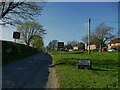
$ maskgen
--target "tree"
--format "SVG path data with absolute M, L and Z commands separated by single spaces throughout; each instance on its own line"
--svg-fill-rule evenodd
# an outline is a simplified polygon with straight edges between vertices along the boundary
M 82 42 L 81 41 L 78 45 L 78 49 L 81 50 L 85 50 L 85 44 Z
M 100 24 L 100 25 L 96 27 L 95 31 L 92 33 L 91 32 L 90 39 L 90 44 L 94 44 L 100 48 L 101 50 L 102 48 L 103 47 L 104 47 L 106 42 L 113 38 L 114 38 L 114 36 L 112 32 L 112 31 L 114 28 L 108 26 L 104 23 Z M 87 36 L 83 37 L 82 41 L 83 40 L 85 42 L 87 42 L 88 38 Z
M 79 42 L 75 40 L 71 41 L 68 41 L 67 44 L 73 46 L 78 45 Z
M 98 26 L 96 28 L 95 32 L 93 33 L 99 42 L 100 46 L 100 49 L 103 49 L 101 48 L 105 46 L 105 42 L 115 37 L 114 36 L 112 33 L 112 31 L 114 28 L 108 26 L 104 23 L 103 23 Z
M 91 33 L 90 36 L 90 45 L 94 44 L 98 47 L 100 47 L 100 42 L 98 38 L 97 38 L 95 34 Z M 88 44 L 88 36 L 86 36 L 82 38 L 82 41 L 87 44 Z
M 30 42 L 30 44 L 31 44 L 33 48 L 37 48 L 38 50 L 42 50 L 44 48 L 44 44 L 43 40 L 40 36 L 36 35 L 34 36 L 33 37 Z
M 66 45 L 64 45 L 68 48 L 66 49 L 73 49 L 73 46 L 75 46 L 79 44 L 79 42 L 74 40 L 72 41 L 68 41 Z
M 70 41 L 64 46 L 68 49 L 73 49 L 73 47 Z
M 21 36 L 22 38 L 29 47 L 30 43 L 34 36 L 40 36 L 41 38 L 45 35 L 43 34 L 46 34 L 44 28 L 43 30 L 43 26 L 37 22 L 35 21 L 31 21 L 27 22 L 17 27 L 17 29 L 21 34 Z
M 51 41 L 50 41 L 47 47 L 47 49 L 51 50 L 55 50 L 57 48 L 58 44 L 58 40 L 53 40 Z
M 43 10 L 43 5 L 41 3 L 33 2 L 23 2 L 26 0 L 19 0 L 19 2 L 12 2 L 15 0 L 11 0 L 11 2 L 6 2 L 3 0 L 2 1 L 0 5 L 0 20 L 2 20 L 2 24 L 1 22 L 0 25 L 4 25 L 8 24 L 13 25 L 18 25 L 22 24 L 26 21 L 34 20 L 37 15 L 41 15 L 41 11 Z

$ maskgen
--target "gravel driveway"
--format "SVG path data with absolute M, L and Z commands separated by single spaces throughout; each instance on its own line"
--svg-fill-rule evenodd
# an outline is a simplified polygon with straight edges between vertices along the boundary
M 39 53 L 39 54 L 32 56 L 29 57 L 22 60 L 19 60 L 19 61 L 8 64 L 2 67 L 2 88 L 46 88 L 47 86 L 47 84 L 49 76 L 50 71 L 49 70 L 49 65 L 53 64 L 52 63 L 52 59 L 51 55 L 50 55 L 46 53 Z

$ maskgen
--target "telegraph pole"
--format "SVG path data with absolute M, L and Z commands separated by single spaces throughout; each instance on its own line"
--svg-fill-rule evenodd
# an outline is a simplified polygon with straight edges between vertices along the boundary
M 91 19 L 89 17 L 88 19 L 88 55 L 90 55 L 90 23 Z

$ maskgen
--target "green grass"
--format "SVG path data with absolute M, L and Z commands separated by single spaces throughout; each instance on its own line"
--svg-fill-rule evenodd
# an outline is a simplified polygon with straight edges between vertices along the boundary
M 77 52 L 79 51 L 73 52 L 62 52 L 62 57 L 60 57 L 60 55 L 58 51 L 52 51 L 51 53 L 53 54 L 53 58 L 57 74 L 57 75 L 59 79 L 61 89 L 62 88 L 117 88 L 118 86 L 118 53 L 116 52 L 91 52 L 90 56 L 89 54 L 88 56 L 87 52 Z M 78 60 L 79 59 L 88 59 L 92 60 L 92 68 L 91 70 L 77 69 L 76 68 L 76 63 Z

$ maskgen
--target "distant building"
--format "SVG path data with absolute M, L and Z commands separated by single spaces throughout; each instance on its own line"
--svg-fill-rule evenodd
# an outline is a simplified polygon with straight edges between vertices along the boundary
M 93 45 L 90 45 L 90 50 L 96 50 L 97 49 L 95 44 L 91 44 Z M 89 47 L 88 45 L 87 49 L 87 51 Z
M 73 50 L 75 50 L 75 51 L 79 49 L 78 46 L 73 46 Z
M 81 42 L 80 43 L 74 46 L 73 45 L 73 50 L 76 51 L 80 50 L 78 51 L 84 51 L 85 49 L 85 44 Z
M 108 45 L 108 49 L 110 49 L 114 48 L 120 50 L 120 38 L 116 38 L 116 39 L 111 40 Z

